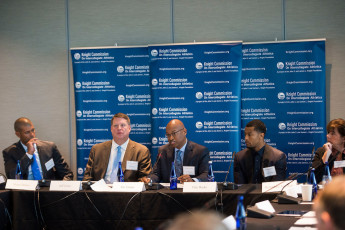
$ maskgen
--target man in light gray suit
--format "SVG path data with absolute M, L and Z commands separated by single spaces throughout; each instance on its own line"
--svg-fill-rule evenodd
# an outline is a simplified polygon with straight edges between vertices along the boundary
M 97 181 L 103 178 L 108 183 L 112 183 L 118 181 L 117 174 L 119 162 L 121 162 L 123 173 L 124 171 L 124 181 L 131 182 L 139 181 L 150 173 L 152 169 L 150 154 L 148 148 L 143 145 L 129 139 L 129 135 L 131 130 L 129 117 L 125 114 L 121 113 L 116 113 L 111 120 L 111 130 L 113 138 L 111 141 L 107 141 L 93 146 L 90 152 L 83 179 L 85 181 Z

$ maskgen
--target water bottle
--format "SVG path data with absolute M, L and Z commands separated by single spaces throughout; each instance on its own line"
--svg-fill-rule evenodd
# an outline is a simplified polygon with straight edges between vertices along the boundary
M 22 174 L 20 165 L 20 161 L 18 159 L 17 164 L 15 176 L 15 179 L 23 179 L 23 175 Z
M 246 230 L 246 216 L 245 209 L 243 203 L 243 195 L 241 195 L 238 200 L 237 208 L 236 213 L 236 230 Z
M 177 178 L 175 169 L 174 162 L 172 162 L 172 165 L 170 177 L 170 190 L 176 190 L 177 188 Z
M 332 179 L 329 168 L 329 163 L 327 162 L 325 162 L 325 168 L 322 180 L 322 184 L 324 185 L 328 183 L 328 182 L 332 180 Z
M 210 182 L 214 182 L 215 180 L 214 181 L 214 176 L 212 166 L 212 161 L 209 161 L 208 164 L 209 164 L 208 173 L 208 181 Z
M 308 183 L 314 186 L 311 187 L 313 187 L 312 190 L 312 199 L 314 199 L 317 193 L 317 184 L 315 176 L 315 170 L 316 169 L 312 168 L 310 174 L 309 180 Z
M 121 163 L 119 160 L 118 168 L 117 177 L 118 177 L 118 181 L 120 182 L 124 182 L 124 177 Z

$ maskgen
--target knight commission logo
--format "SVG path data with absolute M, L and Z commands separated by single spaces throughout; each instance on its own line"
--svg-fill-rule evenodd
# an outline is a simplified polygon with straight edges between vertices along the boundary
M 202 99 L 203 98 L 203 94 L 201 92 L 197 92 L 196 95 L 195 95 L 197 99 Z
M 82 139 L 78 139 L 77 142 L 77 143 L 78 146 L 82 146 L 83 144 L 83 143 Z
M 152 49 L 154 50 L 151 50 L 151 55 L 155 57 L 156 56 L 158 55 L 158 51 L 156 49 Z
M 123 102 L 125 99 L 124 95 L 118 95 L 118 100 L 119 102 Z
M 84 171 L 83 168 L 78 168 L 78 173 L 79 175 L 83 175 Z
M 78 117 L 82 117 L 83 114 L 82 113 L 79 109 L 76 113 L 77 118 Z
M 81 56 L 79 53 L 75 53 L 74 56 L 75 60 L 79 60 Z
M 156 86 L 158 84 L 158 80 L 156 79 L 152 79 L 152 81 L 151 82 L 153 86 Z
M 203 68 L 203 64 L 201 62 L 197 62 L 195 66 L 197 70 L 198 69 L 199 70 Z
M 154 144 L 154 145 L 158 143 L 158 139 L 155 137 L 153 137 L 152 140 L 152 144 Z
M 124 71 L 124 70 L 123 66 L 118 66 L 117 69 L 118 74 L 119 73 L 123 73 Z
M 81 88 L 81 83 L 80 82 L 76 82 L 75 85 L 75 86 L 77 89 Z
M 279 127 L 280 130 L 285 130 L 286 128 L 286 127 L 285 123 L 279 123 L 278 127 Z
M 155 115 L 157 115 L 158 111 L 157 108 L 153 108 L 152 110 L 152 114 Z
M 201 129 L 203 127 L 203 123 L 201 122 L 196 122 L 196 127 L 197 129 Z
M 283 92 L 279 92 L 278 95 L 278 99 L 282 100 L 285 99 L 285 94 Z
M 278 62 L 277 65 L 278 70 L 279 69 L 283 69 L 284 67 L 284 63 L 282 62 Z

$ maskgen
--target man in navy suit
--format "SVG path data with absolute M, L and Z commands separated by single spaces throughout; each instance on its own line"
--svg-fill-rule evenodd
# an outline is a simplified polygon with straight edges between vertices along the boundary
M 19 137 L 20 141 L 13 144 L 4 150 L 3 153 L 6 174 L 9 179 L 15 179 L 16 175 L 17 162 L 19 161 L 23 179 L 32 179 L 39 180 L 43 179 L 66 180 L 73 180 L 73 174 L 68 165 L 53 142 L 43 141 L 39 140 L 36 137 L 34 125 L 28 118 L 22 117 L 16 120 L 14 124 L 15 134 Z M 37 169 L 37 175 L 33 170 L 33 165 L 36 165 Z
M 173 161 L 174 163 L 179 182 L 207 181 L 209 155 L 209 151 L 206 147 L 186 139 L 187 130 L 184 125 L 180 120 L 174 119 L 169 122 L 166 127 L 166 136 L 168 139 L 169 143 L 159 148 L 156 162 L 153 168 L 153 172 L 149 176 L 153 182 L 161 182 L 168 183 L 170 180 L 170 174 Z

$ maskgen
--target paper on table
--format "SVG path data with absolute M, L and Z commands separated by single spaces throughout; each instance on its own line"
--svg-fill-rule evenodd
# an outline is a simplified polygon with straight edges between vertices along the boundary
M 235 218 L 231 215 L 222 220 L 223 224 L 227 226 L 226 227 L 230 230 L 236 230 L 236 222 Z
M 159 183 L 163 186 L 169 188 L 170 187 L 170 183 Z M 183 184 L 178 183 L 177 186 L 177 188 L 183 188 Z
M 313 227 L 308 227 L 310 226 L 306 227 L 299 227 L 293 226 L 288 229 L 290 230 L 317 230 L 317 228 Z
M 266 201 L 262 201 L 255 204 L 255 205 L 258 209 L 266 211 L 271 213 L 275 213 L 275 210 L 271 204 L 268 200 L 264 200 Z
M 306 213 L 302 216 L 303 218 L 308 217 L 315 217 L 315 211 L 310 211 Z
M 302 218 L 298 220 L 293 224 L 295 225 L 316 225 L 317 223 L 317 222 L 316 218 L 312 217 L 308 217 L 306 218 Z
M 91 189 L 98 192 L 111 191 L 113 190 L 105 183 L 104 179 L 102 179 L 98 181 L 89 187 L 93 188 Z

